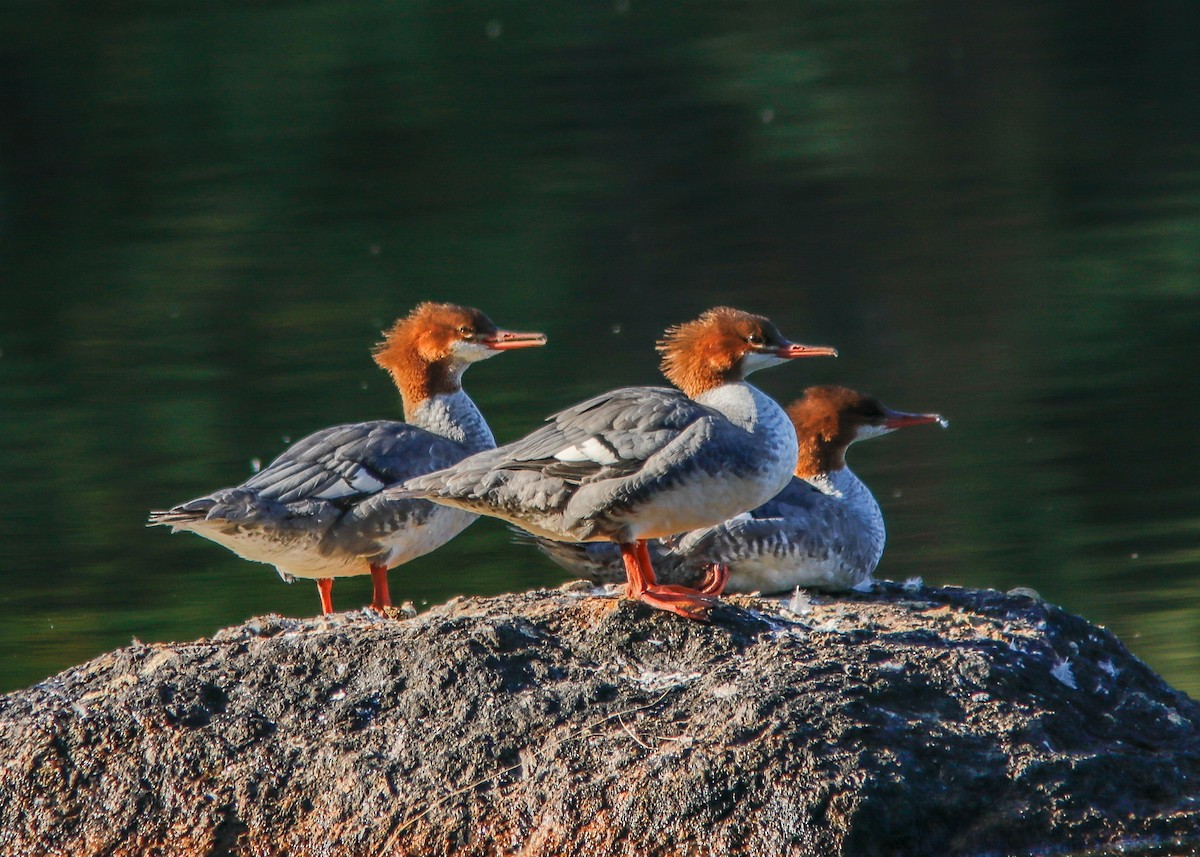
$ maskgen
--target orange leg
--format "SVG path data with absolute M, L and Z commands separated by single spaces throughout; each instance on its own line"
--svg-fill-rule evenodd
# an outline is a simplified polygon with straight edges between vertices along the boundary
M 645 540 L 638 540 L 634 545 L 634 560 L 636 564 L 636 572 L 634 577 L 629 574 L 629 564 L 626 560 L 627 579 L 626 598 L 633 600 L 639 600 L 642 592 L 649 587 L 653 587 L 658 591 L 666 590 L 682 594 L 690 594 L 694 591 L 680 586 L 658 584 L 649 553 L 648 544 Z M 634 584 L 635 576 L 638 581 L 645 581 L 645 587 L 640 583 Z
M 722 594 L 729 578 L 729 567 L 722 563 L 712 563 L 708 565 L 706 574 L 699 587 L 699 591 L 707 595 L 718 596 Z
M 708 613 L 718 601 L 694 590 L 673 586 L 664 586 L 657 584 L 644 540 L 638 540 L 635 544 L 625 543 L 619 544 L 627 575 L 626 596 L 642 601 L 654 608 L 670 612 L 699 621 L 708 621 Z
M 626 598 L 633 600 L 638 600 L 644 592 L 656 583 L 652 568 L 648 564 L 643 566 L 637 548 L 637 544 L 620 543 L 619 547 L 625 567 L 627 576 L 626 591 Z M 647 577 L 645 568 L 649 568 L 649 576 Z
M 636 540 L 636 551 L 637 559 L 639 563 L 645 571 L 645 574 L 651 585 L 657 585 L 657 579 L 653 569 L 651 558 L 649 552 L 647 540 L 643 539 Z
M 316 580 L 321 602 L 323 614 L 329 614 L 334 612 L 332 598 L 333 578 L 325 578 Z
M 373 586 L 373 597 L 370 607 L 375 610 L 381 612 L 383 608 L 391 606 L 387 575 L 387 566 L 370 565 L 370 570 Z

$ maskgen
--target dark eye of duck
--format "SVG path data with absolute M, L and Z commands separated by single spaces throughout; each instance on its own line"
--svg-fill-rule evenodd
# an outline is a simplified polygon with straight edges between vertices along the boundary
M 752 333 L 747 336 L 747 340 L 751 345 L 760 346 L 764 344 L 765 340 L 759 333 Z
M 464 339 L 473 339 L 475 335 L 474 331 L 467 325 L 460 326 L 458 331 Z

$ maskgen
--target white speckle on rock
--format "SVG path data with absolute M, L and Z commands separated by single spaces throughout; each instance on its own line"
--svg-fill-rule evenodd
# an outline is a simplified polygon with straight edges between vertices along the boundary
M 738 691 L 736 685 L 729 683 L 724 683 L 713 688 L 711 692 L 712 696 L 719 699 L 726 699 L 737 695 Z
M 791 596 L 784 605 L 784 609 L 794 615 L 799 616 L 805 616 L 811 613 L 813 609 L 813 604 L 808 594 L 797 587 Z
M 639 675 L 629 677 L 633 682 L 649 690 L 656 691 L 685 686 L 704 675 L 699 672 L 690 673 L 676 672 L 662 672 L 654 670 L 643 670 Z
M 923 579 L 918 576 L 914 577 L 909 577 L 903 582 L 902 587 L 906 592 L 917 592 L 923 585 Z
M 1051 670 L 1051 675 L 1060 682 L 1072 689 L 1077 689 L 1077 685 L 1069 659 L 1056 660 L 1054 667 Z

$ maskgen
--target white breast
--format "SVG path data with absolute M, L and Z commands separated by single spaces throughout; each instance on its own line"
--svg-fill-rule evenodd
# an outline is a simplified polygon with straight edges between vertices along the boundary
M 764 498 L 748 508 L 753 508 L 772 498 L 790 481 L 798 455 L 798 442 L 795 430 L 783 408 L 770 397 L 748 383 L 725 384 L 697 397 L 697 401 L 722 413 L 733 423 L 745 429 L 750 435 L 759 464 L 755 476 L 762 483 L 761 491 L 768 492 Z
M 726 470 L 716 477 L 705 471 L 709 468 L 695 468 L 678 486 L 662 492 L 637 507 L 628 527 L 636 537 L 661 537 L 717 524 L 728 518 L 757 507 L 773 497 L 789 483 L 798 453 L 795 431 L 782 408 L 769 397 L 749 384 L 741 382 L 722 386 L 697 397 L 697 401 L 718 411 L 747 432 L 735 441 L 751 446 L 749 458 L 756 464 L 741 471 Z M 696 455 L 720 458 L 728 454 L 715 443 L 697 450 Z

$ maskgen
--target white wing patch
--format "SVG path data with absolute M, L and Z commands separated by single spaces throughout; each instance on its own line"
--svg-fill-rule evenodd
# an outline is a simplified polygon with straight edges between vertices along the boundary
M 323 499 L 332 500 L 355 494 L 365 493 L 370 494 L 376 493 L 385 487 L 384 483 L 372 476 L 363 469 L 359 469 L 348 479 L 344 476 L 328 488 L 316 495 L 316 499 Z
M 555 459 L 565 462 L 580 462 L 589 461 L 604 465 L 614 465 L 620 460 L 604 443 L 594 437 L 562 450 L 554 455 Z

